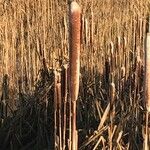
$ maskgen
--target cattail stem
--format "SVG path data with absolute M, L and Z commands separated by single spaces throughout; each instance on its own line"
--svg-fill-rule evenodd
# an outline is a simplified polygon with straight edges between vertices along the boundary
M 56 85 L 57 89 L 57 93 L 58 103 L 58 111 L 59 125 L 59 150 L 62 150 L 62 117 L 61 112 L 62 104 L 61 100 L 62 102 L 61 91 L 61 83 L 57 83 L 57 87 Z
M 148 124 L 149 120 L 150 106 L 150 24 L 148 24 L 148 32 L 146 38 L 146 45 L 145 60 L 145 93 L 146 107 L 147 111 L 146 112 L 146 118 L 145 131 L 144 144 L 144 148 L 145 150 L 149 149 L 148 140 Z
M 76 122 L 76 101 L 78 97 L 79 87 L 79 78 L 80 60 L 80 37 L 81 21 L 80 23 L 81 15 L 81 11 L 80 7 L 76 2 L 72 2 L 70 5 L 69 19 L 70 27 L 70 42 L 69 40 L 70 48 L 70 84 L 70 89 L 71 107 L 72 110 L 71 111 L 72 117 L 71 122 L 72 126 L 71 133 L 72 131 L 71 136 L 72 136 L 71 139 L 72 144 L 71 149 L 73 150 L 77 150 L 77 139 Z
M 112 82 L 110 85 L 110 99 L 111 97 L 110 104 L 110 124 L 111 122 L 110 128 L 110 132 L 111 130 L 110 135 L 111 133 L 110 138 L 110 145 L 109 149 L 112 150 L 113 148 L 112 136 L 113 137 L 112 135 L 113 131 L 113 120 L 115 116 L 115 108 L 114 104 L 115 96 L 115 90 L 116 92 L 115 88 L 115 84 Z
M 146 100 L 146 108 L 149 113 L 150 111 L 150 33 L 147 33 L 146 42 L 146 47 L 145 62 L 145 68 L 146 66 L 145 71 L 146 71 L 145 74 L 145 79 L 146 77 L 145 82 L 145 90 L 146 94 L 145 92 Z
M 66 115 L 67 111 L 66 113 L 67 108 L 67 104 L 66 106 L 67 102 L 67 87 L 68 83 L 67 80 L 67 76 L 68 66 L 66 65 L 64 65 L 64 87 L 63 85 L 64 91 L 64 105 L 63 109 L 64 111 L 63 126 L 63 150 L 67 149 L 66 148 L 66 128 L 67 120 L 66 118 L 67 114 Z
M 56 136 L 57 130 L 57 73 L 58 72 L 54 71 L 54 146 L 55 150 L 57 146 L 56 143 L 57 145 L 57 139 L 56 141 L 57 135 Z

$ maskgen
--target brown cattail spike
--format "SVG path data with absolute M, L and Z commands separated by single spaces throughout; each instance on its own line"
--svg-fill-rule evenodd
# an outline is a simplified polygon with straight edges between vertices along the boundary
M 79 88 L 79 76 L 80 60 L 80 29 L 80 19 L 81 11 L 79 6 L 76 2 L 72 2 L 70 8 L 70 68 L 71 84 L 70 82 L 71 98 L 73 100 L 77 100 Z
M 70 5 L 70 12 L 69 16 L 70 26 L 70 62 L 69 66 L 70 68 L 70 91 L 71 105 L 72 111 L 71 109 L 72 119 L 71 123 L 72 125 L 72 134 L 71 132 L 72 137 L 71 139 L 72 145 L 71 143 L 72 150 L 76 150 L 77 148 L 77 139 L 76 122 L 76 101 L 78 97 L 79 87 L 79 79 L 80 61 L 80 37 L 81 23 L 80 18 L 81 20 L 81 11 L 80 6 L 76 3 L 78 2 L 72 2 Z

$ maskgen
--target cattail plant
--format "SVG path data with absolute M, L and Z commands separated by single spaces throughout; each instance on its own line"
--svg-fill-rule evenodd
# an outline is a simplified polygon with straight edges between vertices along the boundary
M 70 70 L 70 87 L 69 87 L 71 108 L 70 112 L 71 114 L 71 137 L 70 141 L 72 142 L 71 144 L 71 148 L 72 150 L 76 150 L 77 148 L 77 138 L 76 121 L 76 102 L 78 97 L 79 87 L 79 79 L 80 61 L 80 32 L 81 26 L 80 22 L 81 12 L 80 6 L 75 2 L 72 2 L 70 5 L 69 19 L 70 27 L 70 32 L 69 30 L 70 38 L 69 44 L 70 48 L 70 60 L 69 64 Z
M 150 86 L 149 88 L 150 82 L 150 69 L 149 71 L 150 67 L 150 26 L 148 23 L 148 30 L 146 38 L 146 45 L 145 60 L 145 92 L 146 108 L 147 112 L 146 113 L 146 120 L 145 135 L 144 140 L 145 138 L 144 145 L 144 149 L 147 150 L 149 149 L 148 142 L 148 123 L 149 119 L 150 107 Z
M 149 88 L 150 82 L 150 69 L 149 71 L 150 67 L 150 28 L 147 34 L 146 41 L 146 47 L 145 62 L 145 68 L 146 66 L 145 70 L 146 72 L 145 73 L 146 77 L 145 82 L 145 90 L 146 94 L 145 92 L 146 96 L 146 107 L 148 112 L 150 112 L 150 86 Z

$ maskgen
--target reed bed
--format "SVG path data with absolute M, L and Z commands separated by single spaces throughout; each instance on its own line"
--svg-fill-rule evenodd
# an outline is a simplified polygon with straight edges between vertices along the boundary
M 0 140 L 0 149 L 45 149 L 69 149 L 69 116 L 68 83 L 68 78 L 67 74 L 69 58 L 69 24 L 68 20 L 69 6 L 67 0 L 62 1 L 56 0 L 25 0 L 17 0 L 9 1 L 0 1 L 0 81 L 2 86 L 0 95 L 1 99 L 0 111 L 1 117 Z M 137 150 L 146 149 L 150 142 L 149 127 L 149 114 L 146 113 L 146 108 L 144 88 L 145 88 L 144 80 L 145 76 L 145 46 L 146 36 L 150 2 L 146 0 L 134 1 L 136 0 L 107 0 L 103 1 L 93 0 L 77 0 L 82 9 L 81 24 L 81 50 L 80 54 L 81 62 L 79 92 L 77 103 L 77 114 L 78 150 L 95 149 L 114 149 Z

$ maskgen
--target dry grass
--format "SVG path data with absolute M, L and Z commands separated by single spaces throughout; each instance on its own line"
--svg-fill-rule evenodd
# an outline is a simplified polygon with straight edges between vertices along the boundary
M 145 119 L 144 82 L 144 64 L 145 44 L 147 16 L 149 13 L 150 2 L 147 0 L 82 0 L 77 0 L 82 7 L 82 16 L 81 20 L 82 25 L 81 44 L 81 65 L 80 88 L 77 111 L 78 113 L 77 123 L 79 135 L 79 149 L 123 149 L 128 150 L 139 149 L 144 149 L 144 139 L 146 135 L 149 143 L 150 136 L 148 132 L 149 128 L 145 127 Z M 0 0 L 0 80 L 2 87 L 1 93 L 2 107 L 6 101 L 10 113 L 10 106 L 15 105 L 17 100 L 19 111 L 12 115 L 19 120 L 22 124 L 21 117 L 20 111 L 30 107 L 19 108 L 22 104 L 21 99 L 17 93 L 26 93 L 27 106 L 29 100 L 33 99 L 52 102 L 54 98 L 47 94 L 51 89 L 50 85 L 54 83 L 54 77 L 50 75 L 50 70 L 58 70 L 68 62 L 69 45 L 68 44 L 68 9 L 67 0 L 60 1 L 58 0 L 11 0 Z M 16 141 L 4 140 L 9 142 L 10 147 L 16 142 L 23 146 L 25 146 L 14 133 L 18 132 L 10 130 L 9 125 L 1 123 L 5 128 L 9 134 L 15 136 Z M 45 139 L 48 139 L 46 132 L 47 128 L 40 122 L 38 128 L 38 134 L 34 135 L 35 143 L 39 143 L 36 137 L 44 135 Z M 44 74 L 39 80 L 38 76 L 42 67 L 45 69 Z M 31 125 L 32 123 L 30 116 L 28 126 L 34 134 L 34 129 Z M 8 84 L 3 80 L 8 74 Z M 16 124 L 17 129 L 25 130 L 22 128 Z M 42 145 L 49 145 L 49 140 Z M 40 109 L 36 106 L 36 113 Z M 33 98 L 36 94 L 39 98 Z M 9 94 L 6 92 L 8 87 Z M 33 121 L 33 125 L 37 123 Z M 20 118 L 15 116 L 20 115 Z M 147 131 L 147 136 L 144 132 Z M 41 94 L 39 97 L 37 93 Z

